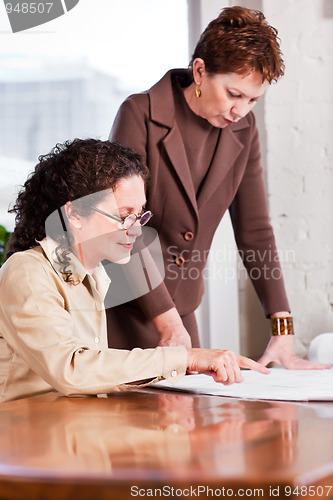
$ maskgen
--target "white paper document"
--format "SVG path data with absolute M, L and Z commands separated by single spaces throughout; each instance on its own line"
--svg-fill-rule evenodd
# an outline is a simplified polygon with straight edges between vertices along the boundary
M 271 373 L 266 375 L 254 371 L 242 370 L 243 382 L 226 386 L 216 382 L 208 375 L 199 374 L 195 375 L 187 375 L 174 384 L 164 380 L 151 386 L 166 389 L 195 392 L 193 393 L 221 396 L 227 396 L 248 399 L 278 400 L 285 401 L 333 401 L 333 369 L 317 370 L 288 370 L 281 368 L 270 368 Z

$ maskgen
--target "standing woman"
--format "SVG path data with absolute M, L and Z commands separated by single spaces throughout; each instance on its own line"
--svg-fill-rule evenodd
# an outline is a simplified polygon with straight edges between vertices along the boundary
M 295 356 L 293 344 L 293 325 L 272 230 L 269 220 L 261 168 L 258 133 L 252 109 L 271 83 L 276 81 L 285 73 L 276 30 L 270 26 L 261 12 L 239 7 L 224 8 L 220 15 L 210 23 L 199 39 L 188 69 L 170 71 L 148 91 L 131 96 L 121 105 L 109 137 L 131 147 L 141 154 L 150 171 L 150 182 L 147 194 L 148 204 L 154 214 L 151 225 L 158 231 L 162 246 L 166 271 L 165 281 L 160 287 L 136 301 L 108 310 L 108 320 L 112 333 L 109 337 L 110 346 L 124 347 L 183 344 L 197 346 L 199 342 L 194 312 L 200 303 L 203 291 L 202 274 L 215 231 L 225 212 L 229 210 L 237 245 L 245 265 L 262 305 L 264 314 L 272 320 L 272 337 L 261 360 L 264 365 L 274 360 L 287 368 L 320 368 Z M 133 335 L 121 336 L 121 326 L 125 318 L 131 316 Z

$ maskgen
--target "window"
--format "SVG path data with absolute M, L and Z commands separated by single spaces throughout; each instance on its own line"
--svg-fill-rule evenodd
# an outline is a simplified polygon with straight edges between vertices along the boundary
M 131 93 L 144 90 L 160 79 L 167 70 L 176 67 L 187 67 L 188 60 L 187 0 L 98 0 L 80 0 L 76 7 L 64 15 L 42 26 L 18 33 L 12 34 L 4 8 L 0 6 L 0 30 L 9 33 L 3 35 L 0 50 L 0 62 L 3 69 L 0 78 L 0 224 L 12 231 L 15 218 L 7 213 L 8 205 L 15 200 L 18 186 L 23 184 L 28 174 L 37 162 L 38 155 L 46 153 L 58 142 L 77 137 L 89 137 L 107 138 L 116 112 L 121 102 Z

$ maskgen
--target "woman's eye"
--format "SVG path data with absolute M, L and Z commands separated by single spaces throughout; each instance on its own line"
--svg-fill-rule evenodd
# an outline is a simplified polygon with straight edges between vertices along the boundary
M 233 98 L 237 98 L 241 97 L 241 95 L 233 93 L 234 92 L 228 91 L 228 94 L 231 95 L 229 96 Z

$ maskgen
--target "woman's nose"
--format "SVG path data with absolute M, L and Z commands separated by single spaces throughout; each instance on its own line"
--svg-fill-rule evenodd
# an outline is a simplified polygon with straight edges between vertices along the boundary
M 127 230 L 129 236 L 136 237 L 140 236 L 142 233 L 142 227 L 139 222 L 138 220 L 134 225 L 129 228 L 128 231 Z
M 240 119 L 247 115 L 252 108 L 254 104 L 243 101 L 245 102 L 239 102 L 232 107 L 231 114 L 233 118 L 234 119 Z

